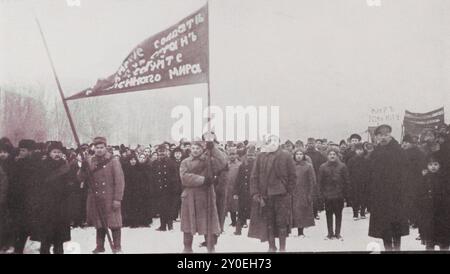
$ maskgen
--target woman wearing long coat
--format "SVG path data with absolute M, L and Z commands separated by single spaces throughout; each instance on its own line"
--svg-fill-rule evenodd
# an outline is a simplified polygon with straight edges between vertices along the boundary
M 316 179 L 314 169 L 311 162 L 304 156 L 306 156 L 302 150 L 296 150 L 294 153 L 295 169 L 297 177 L 295 187 L 293 193 L 293 227 L 298 227 L 298 236 L 303 236 L 303 228 L 315 226 L 313 210 L 313 200 L 312 200 L 314 188 L 316 183 Z
M 146 226 L 150 223 L 149 212 L 153 210 L 147 206 L 150 193 L 149 188 L 150 186 L 148 169 L 148 165 L 140 164 L 135 156 L 128 159 L 128 162 L 123 164 L 125 183 L 124 195 L 122 204 L 123 204 L 124 225 L 129 226 L 133 228 L 141 226 Z
M 70 168 L 66 161 L 62 159 L 55 160 L 50 157 L 42 161 L 41 166 L 39 179 L 41 180 L 39 184 L 40 188 L 39 203 L 37 212 L 38 216 L 37 240 L 41 242 L 41 254 L 48 254 L 50 251 L 50 246 L 53 245 L 53 253 L 58 254 L 63 254 L 63 243 L 70 240 L 70 218 L 68 212 L 68 199 L 71 188 Z
M 210 185 L 212 178 L 221 170 L 226 166 L 226 159 L 224 154 L 214 147 L 210 148 L 204 153 L 203 142 L 194 142 L 192 146 L 191 156 L 182 161 L 180 168 L 180 174 L 183 190 L 181 196 L 182 200 L 181 211 L 181 230 L 184 234 L 184 252 L 192 252 L 192 247 L 193 235 L 197 234 L 202 235 L 217 235 L 221 233 L 219 222 L 214 187 Z M 210 246 L 208 251 L 212 251 Z

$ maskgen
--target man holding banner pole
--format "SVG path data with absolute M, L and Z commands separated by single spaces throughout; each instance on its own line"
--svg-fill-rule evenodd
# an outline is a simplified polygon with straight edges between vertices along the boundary
M 86 159 L 81 170 L 79 172 L 79 176 L 82 181 L 85 180 L 89 173 L 91 177 L 87 200 L 87 215 L 88 223 L 94 225 L 96 229 L 96 247 L 93 251 L 94 254 L 105 252 L 105 237 L 109 228 L 112 232 L 113 243 L 112 248 L 113 253 L 121 253 L 121 229 L 122 225 L 121 204 L 125 186 L 122 168 L 119 159 L 108 153 L 106 147 L 107 143 L 105 137 L 96 137 L 93 142 L 95 147 L 95 155 Z

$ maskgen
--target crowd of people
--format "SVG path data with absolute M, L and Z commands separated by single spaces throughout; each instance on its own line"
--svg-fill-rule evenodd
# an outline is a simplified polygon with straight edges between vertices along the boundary
M 325 240 L 344 240 L 341 232 L 343 207 L 352 207 L 354 221 L 370 216 L 368 236 L 383 239 L 385 251 L 400 251 L 401 237 L 409 234 L 410 227 L 418 228 L 421 241 L 429 251 L 438 246 L 442 250 L 448 250 L 450 243 L 450 143 L 448 126 L 426 130 L 419 136 L 404 135 L 400 143 L 391 136 L 392 128 L 388 125 L 382 125 L 375 129 L 375 142 L 362 142 L 361 135 L 353 134 L 338 144 L 324 139 L 307 138 L 306 144 L 301 141 L 281 143 L 277 136 L 268 136 L 263 145 L 258 147 L 248 141 L 219 143 L 212 132 L 193 142 L 183 139 L 177 144 L 165 142 L 154 147 L 150 145 L 131 148 L 124 145 L 110 147 L 104 137 L 96 137 L 91 144 L 84 144 L 75 149 L 65 147 L 58 141 L 40 143 L 27 139 L 21 140 L 15 148 L 6 136 L 0 140 L 0 247 L 3 252 L 23 253 L 26 241 L 30 239 L 41 242 L 40 253 L 49 253 L 52 245 L 54 253 L 63 253 L 63 243 L 70 240 L 71 227 L 95 226 L 96 230 L 96 247 L 92 253 L 104 253 L 106 235 L 114 253 L 121 253 L 121 227 L 128 226 L 133 228 L 150 226 L 155 218 L 160 218 L 158 231 L 173 230 L 173 223 L 179 221 L 183 237 L 184 252 L 192 252 L 193 237 L 197 234 L 204 236 L 203 246 L 213 253 L 228 216 L 237 236 L 242 235 L 242 228 L 248 227 L 248 236 L 269 243 L 269 252 L 286 251 L 286 240 L 295 228 L 297 236 L 304 237 L 304 228 L 314 226 L 320 211 L 325 211 L 327 226 Z

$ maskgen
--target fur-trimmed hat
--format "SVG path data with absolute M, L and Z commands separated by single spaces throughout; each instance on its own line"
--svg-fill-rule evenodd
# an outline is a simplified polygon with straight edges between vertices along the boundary
M 59 141 L 50 141 L 47 148 L 47 153 L 50 153 L 52 150 L 57 149 L 61 151 L 65 150 L 64 149 L 64 148 L 61 142 Z
M 379 126 L 375 129 L 374 134 L 376 135 L 381 134 L 381 131 L 384 130 L 389 130 L 387 131 L 392 132 L 392 128 L 391 126 L 386 124 L 383 124 Z
M 106 146 L 107 145 L 107 141 L 105 137 L 96 137 L 93 139 L 93 143 L 94 145 L 103 144 Z
M 7 154 L 11 154 L 13 151 L 13 146 L 8 143 L 0 143 L 0 151 L 3 151 L 9 153 Z
M 328 155 L 332 152 L 336 152 L 334 153 L 338 154 L 340 153 L 339 149 L 332 146 L 331 147 L 327 149 L 326 154 Z
M 358 139 L 356 140 L 360 141 L 362 140 L 362 137 L 358 134 L 355 133 L 350 135 L 350 140 L 354 139 Z
M 158 145 L 155 150 L 157 152 L 166 152 L 167 150 L 167 144 L 165 143 Z
M 22 148 L 24 148 L 30 150 L 34 150 L 36 147 L 36 142 L 34 140 L 28 139 L 24 139 L 20 140 L 18 145 L 19 149 Z

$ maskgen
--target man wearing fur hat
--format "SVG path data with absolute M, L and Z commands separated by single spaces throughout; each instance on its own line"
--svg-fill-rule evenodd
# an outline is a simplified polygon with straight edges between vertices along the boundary
M 70 221 L 68 211 L 68 198 L 71 186 L 70 169 L 68 163 L 63 158 L 63 147 L 61 142 L 51 142 L 48 146 L 48 151 L 46 159 L 41 162 L 39 172 L 39 190 L 38 217 L 37 240 L 41 242 L 40 254 L 49 254 L 51 245 L 53 245 L 53 254 L 63 254 L 63 243 L 70 240 Z
M 92 180 L 89 185 L 87 201 L 87 223 L 96 226 L 96 247 L 93 251 L 94 254 L 105 252 L 104 242 L 105 243 L 106 229 L 111 229 L 113 241 L 113 253 L 121 253 L 121 229 L 122 225 L 121 204 L 125 185 L 123 171 L 119 159 L 108 152 L 106 138 L 102 137 L 97 137 L 93 140 L 94 150 L 94 155 L 88 158 L 79 172 L 79 179 L 84 182 L 88 177 L 88 172 L 87 168 L 89 168 Z
M 19 254 L 23 253 L 26 242 L 29 236 L 34 235 L 37 226 L 36 222 L 37 196 L 38 191 L 37 182 L 39 166 L 38 166 L 40 159 L 35 159 L 34 152 L 36 144 L 34 140 L 24 139 L 19 142 L 19 153 L 16 158 L 10 178 L 8 196 L 8 203 L 14 236 L 14 252 Z
M 355 149 L 355 145 L 361 143 L 362 138 L 361 137 L 359 134 L 354 133 L 353 135 L 352 133 L 349 139 L 349 148 L 345 151 L 343 155 L 343 159 L 345 164 L 348 164 L 349 160 L 355 156 L 356 154 Z
M 177 176 L 176 178 L 177 168 L 173 160 L 167 156 L 168 149 L 165 143 L 157 147 L 156 150 L 158 157 L 155 161 L 151 163 L 151 172 L 152 180 L 155 184 L 157 203 L 157 209 L 160 216 L 160 227 L 156 230 L 160 231 L 173 230 L 173 215 L 177 192 L 176 186 Z
M 406 159 L 399 143 L 391 136 L 392 128 L 388 125 L 381 125 L 376 128 L 375 133 L 378 143 L 371 155 L 371 171 L 370 200 L 369 205 L 370 211 L 369 236 L 383 239 L 384 245 L 386 251 L 400 251 L 401 241 L 401 237 L 409 234 L 409 227 L 407 215 L 405 211 L 405 201 L 406 197 L 405 184 L 405 167 Z
M 293 159 L 290 153 L 280 148 L 280 140 L 276 135 L 270 135 L 267 140 L 261 154 L 258 155 L 252 172 L 250 184 L 250 193 L 254 203 L 252 206 L 252 214 L 249 231 L 249 237 L 257 238 L 263 241 L 269 241 L 269 252 L 275 252 L 277 249 L 274 238 L 279 237 L 280 251 L 286 251 L 286 239 L 290 231 L 292 208 L 291 201 L 296 182 L 296 173 Z

